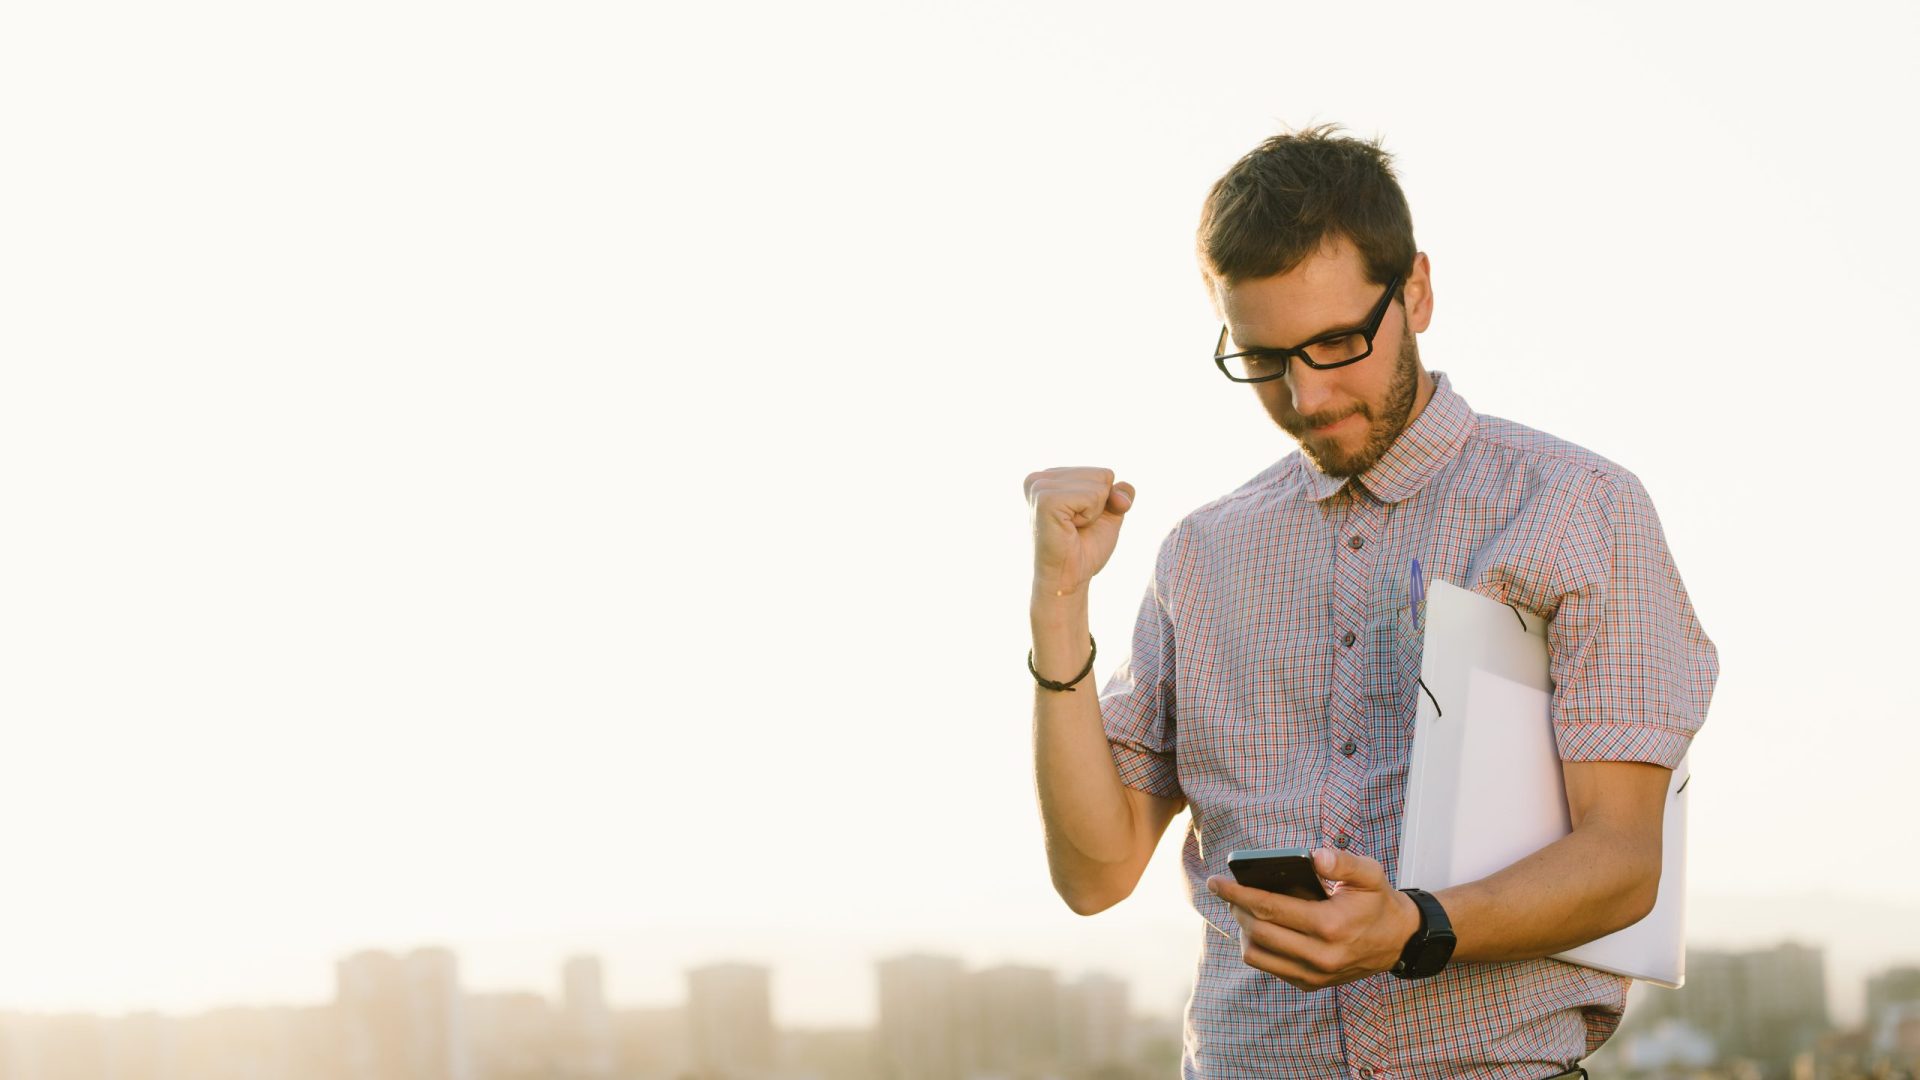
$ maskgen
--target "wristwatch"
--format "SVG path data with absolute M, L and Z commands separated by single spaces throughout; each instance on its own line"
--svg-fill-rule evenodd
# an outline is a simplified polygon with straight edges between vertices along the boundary
M 1428 978 L 1439 973 L 1450 959 L 1456 944 L 1456 938 L 1444 909 L 1436 897 L 1420 889 L 1408 888 L 1400 890 L 1413 899 L 1419 910 L 1421 919 L 1419 927 L 1409 939 L 1398 962 L 1389 970 L 1394 976 L 1408 980 Z

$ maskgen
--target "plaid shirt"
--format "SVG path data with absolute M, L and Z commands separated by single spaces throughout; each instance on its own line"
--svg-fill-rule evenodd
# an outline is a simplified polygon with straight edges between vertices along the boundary
M 1372 469 L 1351 483 L 1322 474 L 1296 452 L 1183 519 L 1162 544 L 1125 664 L 1110 678 L 1099 702 L 1113 757 L 1126 785 L 1190 804 L 1182 857 L 1193 906 L 1213 926 L 1237 932 L 1228 905 L 1204 888 L 1232 848 L 1337 846 L 1378 860 L 1395 883 L 1421 648 L 1410 621 L 1394 617 L 1408 602 L 1409 560 L 1418 558 L 1428 581 L 1444 580 L 1548 618 L 1553 722 L 1562 759 L 1640 761 L 1675 767 L 1703 720 L 1717 671 L 1716 651 L 1699 626 L 1644 488 L 1632 474 L 1593 453 L 1505 420 L 1475 415 L 1438 372 L 1432 399 Z M 1187 1017 L 1184 1077 L 1535 1080 L 1561 1071 L 1602 1045 L 1620 1021 L 1630 980 L 1550 959 L 1452 965 L 1431 980 L 1405 981 L 1383 974 L 1310 995 L 1243 963 L 1238 941 L 1201 926 L 1202 954 Z

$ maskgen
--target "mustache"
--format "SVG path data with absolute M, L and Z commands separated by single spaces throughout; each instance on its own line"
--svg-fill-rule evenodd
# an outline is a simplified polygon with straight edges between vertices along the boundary
M 1290 413 L 1284 426 L 1289 432 L 1297 435 L 1338 421 L 1357 414 L 1371 420 L 1371 413 L 1364 402 L 1354 402 L 1348 407 L 1312 415 Z

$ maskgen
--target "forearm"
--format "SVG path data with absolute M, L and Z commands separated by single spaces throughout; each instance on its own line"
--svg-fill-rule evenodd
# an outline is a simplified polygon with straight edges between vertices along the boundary
M 1138 871 L 1128 875 L 1138 848 L 1132 811 L 1102 727 L 1095 674 L 1090 674 L 1071 691 L 1053 691 L 1035 686 L 1034 736 L 1036 778 L 1050 868 L 1056 888 L 1076 911 L 1100 910 L 1123 898 L 1137 881 Z M 1047 679 L 1069 681 L 1088 663 L 1089 635 L 1085 593 L 1070 597 L 1034 596 L 1032 611 L 1034 667 Z
M 1649 846 L 1645 836 L 1595 820 L 1508 868 L 1482 879 L 1436 893 L 1458 937 L 1453 962 L 1492 962 L 1544 957 L 1581 945 L 1635 923 L 1651 909 L 1657 890 L 1661 858 L 1657 831 Z

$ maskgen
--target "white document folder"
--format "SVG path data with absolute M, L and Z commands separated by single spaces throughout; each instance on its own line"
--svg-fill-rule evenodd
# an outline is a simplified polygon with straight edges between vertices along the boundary
M 1426 596 L 1424 655 L 1409 773 L 1397 885 L 1434 891 L 1486 877 L 1569 834 L 1571 827 L 1561 764 L 1549 713 L 1550 685 L 1544 621 L 1445 582 L 1434 582 Z M 1664 816 L 1663 865 L 1656 904 L 1645 920 L 1554 958 L 1677 989 L 1684 981 L 1685 857 L 1687 762 L 1674 769 Z

